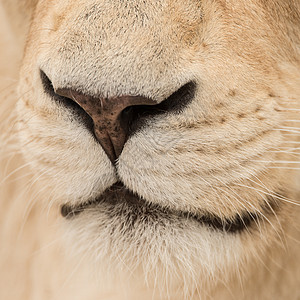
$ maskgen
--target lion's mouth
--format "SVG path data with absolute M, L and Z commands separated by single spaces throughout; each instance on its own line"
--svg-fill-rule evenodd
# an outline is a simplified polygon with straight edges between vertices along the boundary
M 222 218 L 212 214 L 199 215 L 184 211 L 179 211 L 175 210 L 155 204 L 149 203 L 137 195 L 132 192 L 120 182 L 119 181 L 104 191 L 102 195 L 95 200 L 89 201 L 74 207 L 66 204 L 61 207 L 61 212 L 62 216 L 68 219 L 74 218 L 87 209 L 96 209 L 103 204 L 113 207 L 116 205 L 123 206 L 119 213 L 130 212 L 130 217 L 133 221 L 139 218 L 155 220 L 159 223 L 159 218 L 165 218 L 169 219 L 173 217 L 180 218 L 186 220 L 193 220 L 212 229 L 229 233 L 235 233 L 240 232 L 251 227 L 253 223 L 257 224 L 257 220 L 260 216 L 256 213 L 246 212 L 239 214 L 230 218 Z

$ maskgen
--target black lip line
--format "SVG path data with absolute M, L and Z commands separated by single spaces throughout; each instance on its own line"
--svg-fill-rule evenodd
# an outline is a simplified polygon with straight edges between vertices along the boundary
M 266 198 L 264 205 L 261 212 L 245 212 L 242 214 L 236 215 L 232 218 L 227 218 L 223 219 L 213 214 L 208 214 L 200 216 L 198 215 L 183 211 L 178 211 L 163 207 L 156 204 L 146 203 L 147 210 L 151 215 L 151 211 L 160 211 L 162 215 L 174 215 L 186 219 L 191 219 L 216 230 L 228 233 L 238 233 L 250 228 L 250 226 L 254 223 L 258 224 L 258 220 L 262 218 L 262 215 L 272 212 L 278 208 L 278 202 L 275 197 L 268 195 Z M 111 201 L 107 201 L 102 197 L 103 193 L 98 199 L 81 204 L 75 207 L 66 204 L 61 207 L 61 215 L 67 219 L 71 219 L 77 216 L 88 207 L 96 207 L 102 203 L 109 203 L 112 205 L 117 202 Z M 144 201 L 130 191 L 125 188 L 121 183 L 116 183 L 106 191 L 114 193 L 114 197 L 118 197 L 117 193 L 123 189 L 126 189 L 126 193 L 131 197 L 127 202 L 126 200 L 127 205 L 136 206 L 145 205 Z M 274 195 L 279 195 L 283 197 L 279 194 L 275 193 Z

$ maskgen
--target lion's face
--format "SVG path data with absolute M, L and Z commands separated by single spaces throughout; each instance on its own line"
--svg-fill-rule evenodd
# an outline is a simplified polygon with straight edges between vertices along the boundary
M 172 266 L 180 268 L 189 265 L 189 272 L 215 274 L 216 270 L 240 261 L 244 247 L 273 227 L 274 211 L 282 204 L 282 193 L 287 187 L 281 168 L 275 168 L 273 162 L 286 159 L 278 150 L 286 141 L 281 128 L 285 119 L 296 119 L 292 114 L 287 118 L 284 110 L 295 88 L 286 84 L 291 68 L 286 55 L 295 55 L 284 40 L 288 24 L 283 23 L 280 28 L 272 18 L 272 7 L 252 1 L 151 0 L 147 1 L 90 0 L 42 1 L 38 3 L 34 16 L 23 63 L 19 88 L 19 103 L 20 133 L 25 155 L 40 178 L 45 178 L 51 189 L 51 196 L 60 207 L 76 243 L 83 252 L 88 249 L 94 257 L 137 266 L 141 263 L 145 269 L 155 269 L 158 264 L 165 270 Z M 117 106 L 116 116 L 109 124 L 109 107 Z M 128 102 L 122 106 L 118 105 L 125 99 L 143 99 L 143 102 Z

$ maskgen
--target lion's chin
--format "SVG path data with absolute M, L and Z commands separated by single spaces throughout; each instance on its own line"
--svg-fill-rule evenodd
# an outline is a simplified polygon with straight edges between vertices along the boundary
M 195 222 L 202 226 L 206 226 L 212 230 L 222 231 L 225 233 L 238 233 L 250 227 L 257 220 L 257 214 L 249 212 L 245 212 L 229 218 L 222 218 L 216 215 L 210 213 L 202 214 L 196 214 L 185 211 L 181 211 L 172 209 L 148 202 L 128 189 L 122 182 L 117 182 L 105 190 L 98 198 L 88 201 L 76 206 L 71 206 L 66 204 L 61 207 L 61 213 L 63 217 L 70 220 L 79 216 L 84 211 L 101 209 L 105 205 L 104 207 L 111 206 L 114 218 L 118 214 L 124 218 L 125 215 L 127 220 L 126 224 L 133 228 L 137 221 L 142 221 L 147 223 L 154 226 L 167 220 L 169 221 L 173 220 L 181 222 Z

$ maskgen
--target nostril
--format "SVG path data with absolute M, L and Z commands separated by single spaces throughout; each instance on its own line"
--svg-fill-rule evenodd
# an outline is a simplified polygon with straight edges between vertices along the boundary
M 184 85 L 176 91 L 163 101 L 156 105 L 151 106 L 147 105 L 143 105 L 133 106 L 130 107 L 131 111 L 131 121 L 129 125 L 130 129 L 129 133 L 131 135 L 142 127 L 149 118 L 154 116 L 163 114 L 172 113 L 176 114 L 179 113 L 191 102 L 195 95 L 196 89 L 196 82 L 190 81 Z
M 66 105 L 64 106 L 72 107 L 81 108 L 77 103 L 70 98 L 62 96 L 55 92 L 55 90 L 52 83 L 46 74 L 42 71 L 41 70 L 40 74 L 43 86 L 45 93 L 49 95 L 52 98 L 61 104 Z
M 127 107 L 121 112 L 125 115 L 130 115 L 131 114 L 133 110 L 133 106 L 128 106 L 130 107 Z
M 55 95 L 54 88 L 52 83 L 46 74 L 41 70 L 40 71 L 40 76 L 44 91 L 45 91 L 45 93 L 52 97 L 56 96 Z
M 53 100 L 59 104 L 57 105 L 63 106 L 72 111 L 72 112 L 76 117 L 77 121 L 81 121 L 89 130 L 92 130 L 93 126 L 93 122 L 91 118 L 85 111 L 81 106 L 72 99 L 68 97 L 63 96 L 55 92 L 55 90 L 51 81 L 47 75 L 41 69 L 40 72 L 40 76 L 44 91 Z
M 157 108 L 163 112 L 166 112 L 179 113 L 191 102 L 195 95 L 196 89 L 196 83 L 192 81 L 190 81 L 184 85 L 176 91 L 164 101 L 157 105 Z
M 147 106 L 143 105 L 134 107 L 135 113 L 141 116 L 151 116 L 159 114 L 172 113 L 180 113 L 191 101 L 194 97 L 196 89 L 196 84 L 193 82 L 189 82 L 184 85 L 172 94 L 166 99 L 158 104 L 153 106 Z

